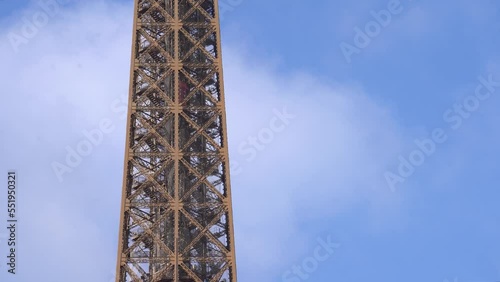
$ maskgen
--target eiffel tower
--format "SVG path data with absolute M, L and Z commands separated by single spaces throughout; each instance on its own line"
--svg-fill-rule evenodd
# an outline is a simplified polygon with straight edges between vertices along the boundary
M 223 82 L 218 0 L 135 0 L 129 101 L 117 267 L 116 282 L 236 282 L 236 273 L 233 222 L 227 141 L 226 117 Z

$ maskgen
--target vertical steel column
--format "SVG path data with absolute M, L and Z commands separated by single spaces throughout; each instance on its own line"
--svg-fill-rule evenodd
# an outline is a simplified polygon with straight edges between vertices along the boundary
M 128 117 L 117 268 L 117 282 L 236 282 L 236 270 L 227 138 L 226 118 L 222 68 L 219 16 L 217 0 L 135 0 L 134 21 Z

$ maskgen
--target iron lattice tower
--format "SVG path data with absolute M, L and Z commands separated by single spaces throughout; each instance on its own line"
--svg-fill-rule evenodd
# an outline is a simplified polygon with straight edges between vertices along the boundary
M 116 282 L 142 281 L 152 282 L 236 282 L 236 273 L 227 141 L 226 118 L 223 85 L 218 0 L 135 0 L 133 38 L 127 134 Z

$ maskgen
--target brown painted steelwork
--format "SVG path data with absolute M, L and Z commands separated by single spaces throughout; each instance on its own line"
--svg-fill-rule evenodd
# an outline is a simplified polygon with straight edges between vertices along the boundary
M 233 222 L 229 169 L 225 105 L 223 84 L 218 4 L 218 0 L 135 0 L 134 23 L 127 132 L 116 282 L 236 282 Z

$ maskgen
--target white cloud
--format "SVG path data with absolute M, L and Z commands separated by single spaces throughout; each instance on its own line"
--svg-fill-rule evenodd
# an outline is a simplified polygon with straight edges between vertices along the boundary
M 361 90 L 332 85 L 303 74 L 284 75 L 267 68 L 252 68 L 232 49 L 225 52 L 226 72 L 226 90 L 228 104 L 231 159 L 239 163 L 243 172 L 232 178 L 235 201 L 238 253 L 246 262 L 259 268 L 273 267 L 275 271 L 290 263 L 283 256 L 294 257 L 307 251 L 303 241 L 316 234 L 314 230 L 303 230 L 301 223 L 307 220 L 328 220 L 361 204 L 369 204 L 376 215 L 373 219 L 375 230 L 387 228 L 386 219 L 391 220 L 398 212 L 399 205 L 397 196 L 390 195 L 382 177 L 384 167 L 392 163 L 400 147 L 398 128 L 394 123 L 389 112 L 366 97 Z M 277 133 L 272 143 L 259 153 L 253 162 L 245 162 L 246 156 L 239 153 L 237 147 L 251 135 L 256 135 L 262 127 L 267 127 L 273 108 L 281 109 L 285 104 L 295 117 L 283 133 Z M 334 230 L 333 227 L 324 226 L 322 230 Z M 295 246 L 293 251 L 288 246 Z

